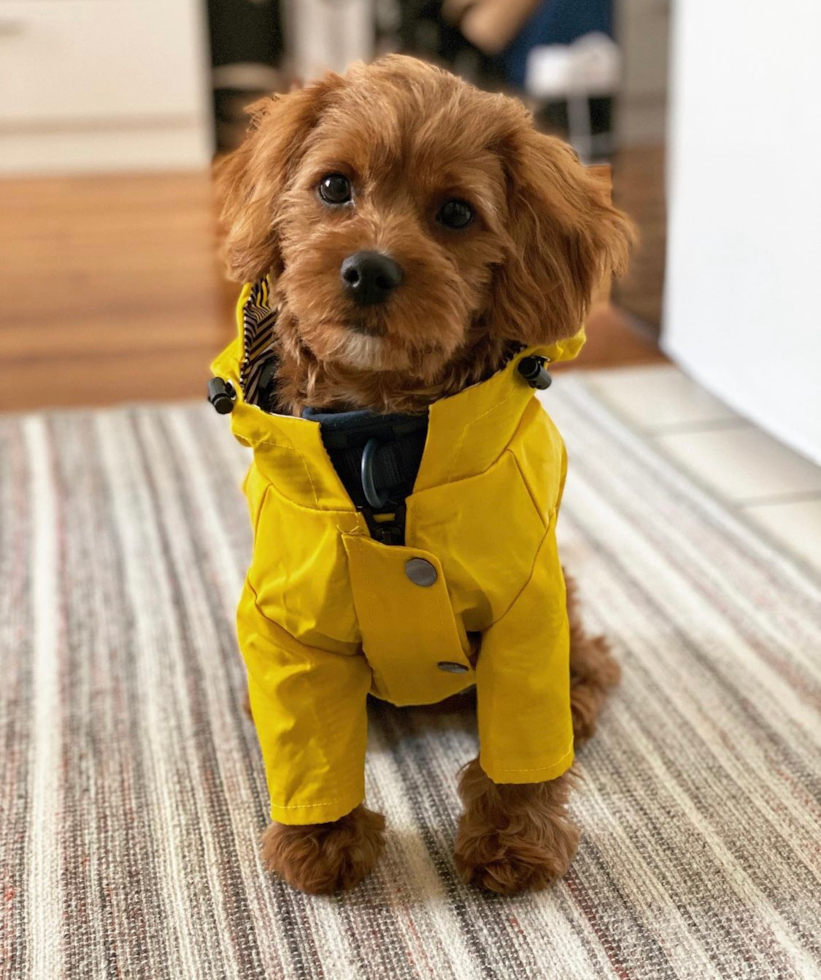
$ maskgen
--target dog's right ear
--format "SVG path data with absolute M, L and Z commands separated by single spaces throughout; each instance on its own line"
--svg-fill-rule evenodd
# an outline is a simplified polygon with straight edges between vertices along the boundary
M 298 163 L 306 136 L 318 122 L 330 94 L 344 82 L 340 75 L 328 74 L 322 79 L 304 88 L 260 100 L 247 108 L 252 120 L 243 145 L 215 165 L 215 176 L 219 198 L 222 204 L 221 219 L 225 234 L 223 250 L 229 277 L 239 282 L 258 281 L 271 271 L 277 274 L 281 267 L 277 226 L 279 202 Z

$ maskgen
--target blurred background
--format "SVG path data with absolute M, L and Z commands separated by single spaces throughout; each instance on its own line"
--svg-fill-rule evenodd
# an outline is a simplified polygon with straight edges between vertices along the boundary
M 482 87 L 518 94 L 532 107 L 540 128 L 568 138 L 586 163 L 611 163 L 615 200 L 637 221 L 642 237 L 629 274 L 591 314 L 590 343 L 579 369 L 674 363 L 733 409 L 806 457 L 821 461 L 821 331 L 811 289 L 821 252 L 821 186 L 813 173 L 821 137 L 818 106 L 821 6 L 813 0 L 729 0 L 717 5 L 687 0 L 194 0 L 0 0 L 0 408 L 11 409 L 200 397 L 210 358 L 231 335 L 235 286 L 224 282 L 216 255 L 210 162 L 243 139 L 246 105 L 261 95 L 392 50 L 415 54 L 446 66 Z

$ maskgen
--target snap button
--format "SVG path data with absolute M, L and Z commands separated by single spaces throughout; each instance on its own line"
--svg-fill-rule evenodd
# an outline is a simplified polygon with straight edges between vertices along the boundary
M 437 573 L 435 567 L 429 562 L 423 559 L 417 558 L 412 558 L 407 561 L 405 567 L 405 571 L 408 578 L 415 584 L 424 587 L 432 586 L 437 580 Z
M 440 670 L 447 672 L 456 674 L 459 673 L 466 673 L 469 669 L 467 665 L 455 662 L 439 662 L 437 665 Z

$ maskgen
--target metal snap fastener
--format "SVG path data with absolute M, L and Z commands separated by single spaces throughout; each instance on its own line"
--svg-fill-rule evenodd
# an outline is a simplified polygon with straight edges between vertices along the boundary
M 412 558 L 407 561 L 405 567 L 405 571 L 408 578 L 415 584 L 424 587 L 432 586 L 437 580 L 437 572 L 434 566 L 429 562 L 423 559 L 417 558 Z
M 455 674 L 468 672 L 469 668 L 467 665 L 455 662 L 439 662 L 437 665 L 440 670 Z

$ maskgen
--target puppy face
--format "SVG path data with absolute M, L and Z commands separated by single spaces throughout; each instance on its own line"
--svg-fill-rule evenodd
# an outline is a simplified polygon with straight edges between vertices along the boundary
M 580 328 L 591 293 L 602 275 L 623 265 L 630 237 L 627 220 L 609 205 L 607 190 L 588 174 L 562 142 L 536 133 L 524 108 L 512 99 L 478 91 L 445 72 L 411 58 L 391 56 L 370 66 L 355 65 L 345 77 L 330 75 L 308 88 L 256 104 L 248 141 L 221 166 L 220 177 L 225 201 L 226 251 L 232 276 L 243 281 L 274 275 L 284 344 L 334 370 L 336 378 L 388 372 L 430 385 L 478 344 L 548 342 L 572 335 Z

